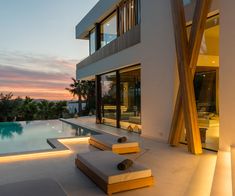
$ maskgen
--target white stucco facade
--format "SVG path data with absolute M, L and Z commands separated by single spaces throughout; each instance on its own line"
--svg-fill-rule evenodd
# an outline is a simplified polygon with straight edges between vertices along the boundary
M 171 12 L 170 0 L 165 0 L 163 1 L 151 1 L 151 3 L 145 3 L 142 0 L 141 15 L 141 57 L 141 93 L 142 103 L 141 101 L 142 109 L 142 123 L 143 135 L 153 138 L 162 139 L 166 141 L 168 137 L 171 119 L 172 117 L 173 102 L 174 80 L 175 52 L 174 37 Z
M 235 17 L 234 13 L 235 1 L 231 0 L 224 1 L 220 1 L 220 21 L 221 19 L 220 27 L 220 148 L 224 150 L 229 150 L 231 145 L 235 145 L 235 112 L 234 114 L 235 108 L 235 76 L 235 68 L 234 63 L 235 49 L 234 51 L 235 45 L 235 27 L 234 29 L 235 21 Z
M 170 0 L 141 0 L 141 39 L 140 43 L 119 52 L 96 62 L 83 67 L 77 70 L 77 78 L 79 79 L 97 75 L 124 67 L 141 63 L 141 109 L 142 135 L 155 139 L 167 141 L 174 108 L 174 101 L 178 86 L 175 49 Z M 235 92 L 234 87 L 235 83 L 234 79 L 235 69 L 233 65 L 233 61 L 235 42 L 235 30 L 233 27 L 235 17 L 233 9 L 235 6 L 234 0 L 225 0 L 227 1 L 214 0 L 212 4 L 210 16 L 214 13 L 220 13 L 220 72 L 219 88 L 220 130 L 219 144 L 221 150 L 229 150 L 230 146 L 235 144 L 235 124 L 233 123 L 235 119 L 234 110 L 235 112 Z M 186 17 L 189 22 L 193 15 L 192 11 L 194 6 L 188 5 L 186 8 Z

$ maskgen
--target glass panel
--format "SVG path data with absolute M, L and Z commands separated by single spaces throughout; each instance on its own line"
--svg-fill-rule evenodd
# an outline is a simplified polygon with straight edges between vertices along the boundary
M 183 0 L 184 4 L 185 5 L 189 5 L 191 2 L 191 0 Z
M 201 71 L 196 73 L 195 76 L 194 81 L 195 95 L 198 114 L 211 113 L 216 113 L 216 70 L 211 70 L 213 71 Z
M 130 68 L 123 70 L 120 71 L 120 90 L 121 90 L 120 94 L 121 100 L 120 98 L 121 108 L 121 115 L 120 122 L 121 128 L 127 129 L 130 131 L 140 132 L 141 130 L 141 91 L 140 68 L 138 67 L 132 67 L 134 68 Z
M 93 54 L 96 50 L 96 40 L 95 29 L 91 30 L 93 31 L 90 31 L 89 39 L 90 53 L 91 54 Z
M 140 0 L 129 0 L 122 2 L 119 7 L 119 31 L 120 35 L 128 31 L 134 27 L 135 25 L 140 23 Z
M 115 11 L 111 16 L 101 23 L 101 47 L 102 47 L 109 43 L 116 38 L 117 38 L 117 16 Z
M 194 84 L 196 103 L 198 114 L 198 125 L 200 130 L 202 145 L 205 148 L 214 150 L 218 150 L 219 140 L 219 99 L 218 95 L 219 73 L 219 15 L 212 17 L 207 20 L 206 26 L 202 40 L 199 57 L 198 56 L 197 68 L 194 80 Z M 185 132 L 182 137 L 182 141 L 186 143 Z M 191 27 L 188 27 L 188 36 L 190 33 Z
M 140 24 L 141 20 L 141 0 L 136 0 L 135 2 L 135 6 L 136 10 L 135 8 L 136 12 L 135 10 L 136 14 L 135 12 L 136 18 L 136 24 Z
M 117 111 L 116 102 L 116 72 L 114 72 L 112 73 L 106 74 L 101 76 L 101 109 L 102 123 L 109 125 L 116 126 L 116 114 L 117 116 L 116 109 Z

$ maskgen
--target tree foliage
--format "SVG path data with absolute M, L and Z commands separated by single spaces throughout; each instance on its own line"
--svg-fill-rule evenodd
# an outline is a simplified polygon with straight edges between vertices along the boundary
M 82 80 L 77 80 L 73 78 L 72 79 L 73 82 L 69 85 L 69 88 L 65 88 L 74 96 L 77 96 L 78 100 L 78 114 L 81 115 L 87 115 L 90 113 L 94 114 L 95 108 L 95 83 L 94 81 Z M 82 110 L 82 101 L 85 101 L 86 105 L 85 110 Z
M 19 97 L 14 99 L 13 98 L 13 94 L 11 93 L 6 94 L 0 93 L 0 121 L 4 122 L 9 121 L 23 121 L 38 120 L 57 119 L 62 117 L 67 114 L 68 114 L 67 106 L 67 102 L 65 101 L 53 102 L 45 100 L 40 101 L 38 102 L 31 98 L 27 96 L 23 99 Z

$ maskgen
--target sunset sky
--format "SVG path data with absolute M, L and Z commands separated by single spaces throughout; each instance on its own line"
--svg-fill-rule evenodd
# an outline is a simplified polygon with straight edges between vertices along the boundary
M 71 82 L 71 77 L 75 77 L 75 64 L 88 55 L 88 45 L 87 41 L 79 40 L 75 40 L 75 26 L 97 2 L 99 0 L 0 0 L 0 92 L 6 93 L 11 92 L 16 96 L 36 98 L 42 98 L 52 100 L 57 100 L 72 99 L 72 97 L 65 89 Z

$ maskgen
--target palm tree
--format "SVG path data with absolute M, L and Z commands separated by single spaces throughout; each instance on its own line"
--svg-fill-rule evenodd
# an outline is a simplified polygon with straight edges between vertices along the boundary
M 13 112 L 14 108 L 13 99 L 12 101 L 13 94 L 11 93 L 6 94 L 0 93 L 0 116 L 1 120 L 6 121 L 10 118 L 14 117 L 13 116 Z
M 74 82 L 69 85 L 71 87 L 67 88 L 64 89 L 68 90 L 74 97 L 77 96 L 78 98 L 78 113 L 80 116 L 82 109 L 82 97 L 84 96 L 83 89 L 84 89 L 83 86 L 83 81 L 74 79 L 73 77 L 72 79 L 73 81 Z
M 56 117 L 54 118 L 61 118 L 64 116 L 62 115 L 68 113 L 67 106 L 67 102 L 65 101 L 58 101 L 60 102 L 56 102 L 54 106 L 54 114 L 52 114 Z
M 84 90 L 84 97 L 86 101 L 86 107 L 87 113 L 91 113 L 90 112 L 92 109 L 94 112 L 95 106 L 95 82 L 93 81 L 85 81 L 83 86 Z
M 37 105 L 35 101 L 34 103 L 34 100 L 27 96 L 26 96 L 18 110 L 19 110 L 18 113 L 19 113 L 21 118 L 23 118 L 23 120 L 30 121 L 28 120 L 33 120 L 35 115 L 37 112 Z
M 37 104 L 38 106 L 38 112 L 40 119 L 46 120 L 49 119 L 53 118 L 53 108 L 55 104 L 53 103 L 55 102 L 50 102 L 46 100 L 43 100 Z

